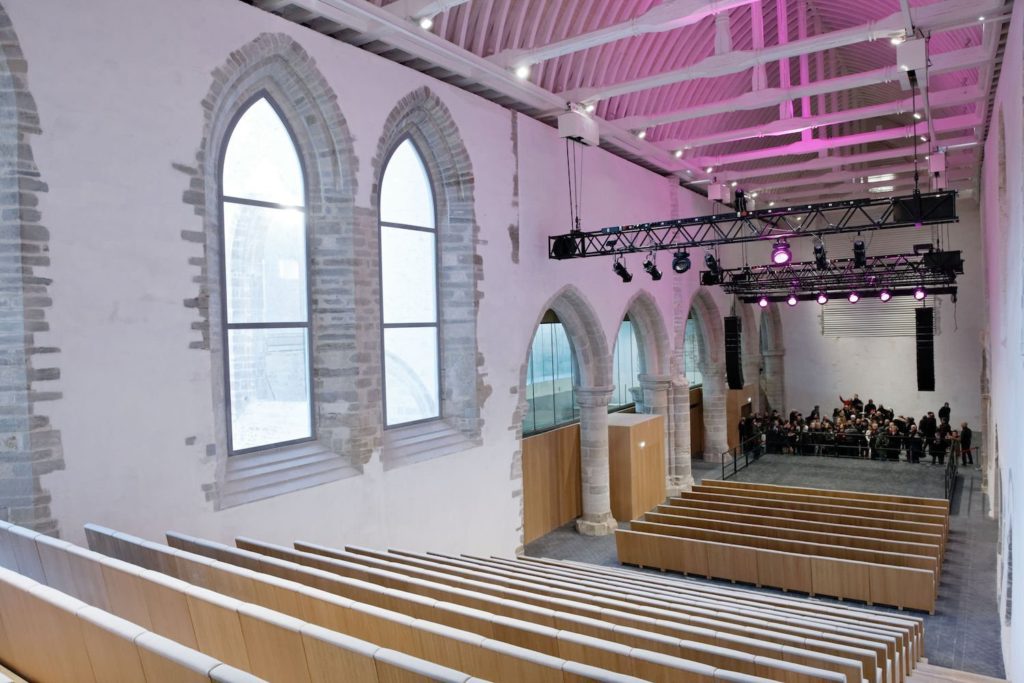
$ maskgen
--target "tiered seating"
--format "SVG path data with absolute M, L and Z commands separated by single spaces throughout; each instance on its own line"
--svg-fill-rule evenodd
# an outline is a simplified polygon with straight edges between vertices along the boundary
M 461 557 L 347 547 L 335 549 L 300 542 L 293 548 L 240 538 L 236 547 L 171 533 L 165 546 L 89 524 L 86 530 L 91 551 L 6 525 L 0 527 L 0 564 L 45 583 L 81 601 L 79 615 L 107 609 L 120 624 L 205 657 L 271 681 L 377 680 L 382 681 L 440 680 L 553 681 L 767 681 L 858 683 L 905 683 L 923 653 L 921 620 L 768 595 L 623 570 L 548 561 Z M 0 585 L 0 614 L 20 611 L 19 596 Z M 9 629 L 0 628 L 0 661 L 20 671 L 4 647 Z M 45 681 L 78 679 L 48 674 L 31 678 Z M 147 680 L 127 675 L 103 680 Z
M 630 523 L 630 529 L 617 531 L 616 540 L 620 562 L 803 592 L 933 612 L 949 524 L 947 503 L 943 500 L 722 481 L 707 481 Z

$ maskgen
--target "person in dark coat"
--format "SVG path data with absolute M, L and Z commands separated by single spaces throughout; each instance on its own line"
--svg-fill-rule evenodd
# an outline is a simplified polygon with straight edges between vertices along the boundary
M 966 466 L 968 464 L 973 465 L 974 463 L 971 448 L 973 433 L 966 421 L 961 424 L 960 436 L 961 452 L 961 464 Z
M 943 406 L 939 409 L 938 413 L 938 417 L 940 421 L 944 421 L 949 422 L 950 418 L 951 410 L 948 402 L 945 402 Z
M 923 441 L 916 425 L 911 425 L 905 439 L 908 461 L 912 463 L 919 463 L 923 452 Z

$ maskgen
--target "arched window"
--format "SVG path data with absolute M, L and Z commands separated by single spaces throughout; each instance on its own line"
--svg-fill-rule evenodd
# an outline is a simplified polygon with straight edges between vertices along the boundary
M 638 395 L 640 388 L 638 376 L 640 372 L 639 345 L 632 322 L 627 315 L 620 326 L 613 356 L 613 373 L 614 391 L 609 404 L 609 411 L 618 411 L 633 405 L 642 400 L 642 396 Z
M 233 454 L 312 439 L 313 435 L 313 410 L 310 363 L 311 336 L 304 175 L 293 136 L 268 96 L 259 94 L 248 106 L 242 108 L 227 137 L 221 165 L 222 223 L 223 320 L 225 333 L 228 415 L 228 449 Z
M 579 419 L 579 409 L 575 399 L 576 371 L 572 349 L 564 327 L 553 311 L 547 311 L 533 338 L 527 369 L 526 384 L 527 409 L 523 422 L 523 436 L 538 433 L 560 425 L 571 423 Z
M 702 385 L 703 379 L 700 367 L 700 346 L 701 340 L 696 321 L 691 314 L 687 319 L 685 327 L 684 350 L 684 373 L 691 387 Z
M 436 211 L 431 181 L 421 156 L 411 139 L 406 138 L 395 149 L 388 160 L 382 177 L 380 195 L 380 242 L 384 368 L 384 415 L 386 428 L 440 418 L 440 344 L 438 306 Z

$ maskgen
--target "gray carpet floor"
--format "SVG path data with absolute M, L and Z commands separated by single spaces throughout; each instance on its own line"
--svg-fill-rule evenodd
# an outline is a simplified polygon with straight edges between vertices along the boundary
M 926 656 L 931 664 L 999 678 L 1004 676 L 996 592 L 996 561 L 997 523 L 987 517 L 989 501 L 980 491 L 981 473 L 973 468 L 961 469 L 950 520 L 950 532 L 935 615 L 914 612 L 925 619 Z M 944 472 L 942 467 L 925 464 L 798 456 L 767 455 L 733 477 L 744 481 L 943 498 Z M 587 537 L 577 534 L 570 524 L 526 545 L 526 555 L 579 561 L 608 566 L 619 566 L 613 537 Z M 720 464 L 694 461 L 693 474 L 696 481 L 721 478 Z M 893 612 L 897 610 L 877 606 L 871 609 Z M 827 598 L 815 597 L 818 602 L 833 602 Z M 701 579 L 678 578 L 682 581 L 705 581 Z M 656 572 L 662 579 L 674 575 Z M 708 581 L 726 586 L 729 582 Z M 758 589 L 771 593 L 774 589 Z

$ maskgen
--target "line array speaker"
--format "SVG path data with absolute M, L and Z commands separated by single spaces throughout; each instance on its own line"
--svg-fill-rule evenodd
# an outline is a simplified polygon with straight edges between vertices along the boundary
M 741 347 L 742 327 L 741 319 L 737 316 L 728 316 L 724 318 L 726 363 L 727 379 L 729 389 L 742 389 L 744 385 L 742 362 L 742 351 Z
M 916 349 L 917 371 L 917 383 L 919 391 L 935 391 L 934 354 L 934 308 L 919 308 L 915 311 L 916 321 Z

